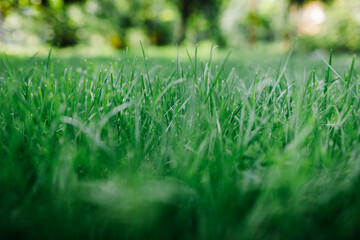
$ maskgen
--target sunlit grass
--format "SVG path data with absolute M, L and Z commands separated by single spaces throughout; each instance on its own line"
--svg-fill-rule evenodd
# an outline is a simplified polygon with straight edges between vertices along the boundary
M 172 239 L 298 239 L 309 238 L 326 239 L 355 238 L 359 229 L 360 195 L 357 188 L 360 177 L 360 130 L 359 79 L 356 62 L 351 63 L 351 58 L 334 54 L 330 63 L 323 63 L 324 56 L 295 54 L 292 50 L 288 56 L 255 52 L 259 56 L 233 51 L 227 59 L 227 51 L 212 49 L 205 54 L 195 48 L 178 51 L 174 48 L 148 51 L 140 48 L 115 54 L 110 57 L 84 59 L 80 56 L 58 56 L 56 51 L 51 55 L 23 59 L 15 56 L 4 56 L 0 76 L 0 238 L 49 238 Z

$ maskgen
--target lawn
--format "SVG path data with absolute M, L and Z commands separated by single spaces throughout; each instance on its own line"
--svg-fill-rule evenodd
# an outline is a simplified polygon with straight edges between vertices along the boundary
M 359 233 L 360 195 L 358 188 L 360 181 L 360 77 L 357 71 L 359 65 L 350 54 L 323 52 L 306 53 L 297 51 L 296 46 L 287 52 L 264 47 L 257 49 L 233 49 L 228 56 L 228 49 L 202 48 L 197 49 L 155 48 L 140 48 L 100 55 L 56 50 L 32 56 L 11 52 L 3 55 L 0 71 L 0 239 L 242 239 L 355 239 Z

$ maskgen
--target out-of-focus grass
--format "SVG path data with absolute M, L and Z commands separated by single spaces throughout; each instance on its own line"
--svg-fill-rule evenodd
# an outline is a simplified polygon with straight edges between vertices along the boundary
M 288 60 L 283 52 L 265 48 L 258 50 L 234 49 L 226 62 L 227 50 L 208 51 L 189 49 L 189 57 L 184 49 L 169 48 L 145 49 L 144 56 L 140 47 L 127 52 L 111 52 L 105 56 L 54 50 L 53 55 L 48 57 L 42 52 L 30 59 L 10 51 L 0 66 L 0 237 L 10 239 L 69 238 L 144 239 L 195 239 L 302 239 L 308 237 L 320 239 L 354 239 L 359 230 L 360 196 L 357 190 L 360 175 L 360 119 L 358 62 L 351 67 L 351 56 L 335 54 L 330 68 L 318 55 L 294 52 Z

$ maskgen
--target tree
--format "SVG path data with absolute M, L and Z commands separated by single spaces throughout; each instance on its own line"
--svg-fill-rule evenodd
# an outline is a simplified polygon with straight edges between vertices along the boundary
M 144 2 L 147 0 L 127 0 L 123 1 L 113 0 L 96 0 L 97 5 L 98 4 L 99 8 L 96 12 L 96 16 L 101 19 L 109 20 L 109 24 L 110 24 L 113 31 L 110 41 L 112 46 L 116 48 L 122 48 L 126 46 L 127 29 L 131 28 L 135 26 L 139 26 L 143 24 Z
M 329 4 L 333 2 L 333 0 L 288 0 L 289 4 L 288 3 L 287 16 L 289 23 L 290 21 L 290 15 L 298 15 L 299 11 L 302 8 L 308 3 L 315 2 L 321 2 L 325 4 Z M 296 34 L 298 34 L 298 30 L 293 28 L 294 29 L 289 29 L 289 30 L 285 35 L 285 39 L 289 40 L 291 39 L 291 35 Z M 298 28 L 298 23 L 296 23 L 296 27 Z
M 178 36 L 177 43 L 179 44 L 185 39 L 186 35 L 186 30 L 188 23 L 190 17 L 195 14 L 203 13 L 208 20 L 210 26 L 209 31 L 210 35 L 215 36 L 221 41 L 221 35 L 219 27 L 219 17 L 222 4 L 226 1 L 222 0 L 169 0 L 176 6 L 179 11 L 180 15 L 180 28 Z
M 296 5 L 300 6 L 306 3 L 314 1 L 319 1 L 325 3 L 330 3 L 334 0 L 289 0 L 290 5 Z
M 4 41 L 4 31 L 2 25 L 3 27 L 3 20 L 2 13 L 0 10 L 0 42 Z
M 1 23 L 11 11 L 20 11 L 26 8 L 31 7 L 35 8 L 42 13 L 45 20 L 51 27 L 54 33 L 52 37 L 49 40 L 50 44 L 57 46 L 62 47 L 68 46 L 76 44 L 77 40 L 76 33 L 76 29 L 69 24 L 69 18 L 66 12 L 68 6 L 72 4 L 79 3 L 83 3 L 87 0 L 63 0 L 53 1 L 49 0 L 33 1 L 9 0 L 0 0 L 0 31 L 1 29 Z
M 256 27 L 257 29 L 258 17 L 257 11 L 258 5 L 258 1 L 256 0 L 251 0 L 250 3 L 250 10 L 248 15 L 249 23 L 249 42 L 252 44 L 254 44 L 257 40 Z
M 12 11 L 19 8 L 21 6 L 22 6 L 19 1 L 20 0 L 1 0 L 0 3 L 0 42 L 4 40 L 5 38 L 5 34 L 3 30 L 3 23 L 5 19 L 11 11 Z

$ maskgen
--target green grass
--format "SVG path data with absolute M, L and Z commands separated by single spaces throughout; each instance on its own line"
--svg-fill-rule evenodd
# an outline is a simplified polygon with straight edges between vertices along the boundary
M 148 55 L 146 48 L 133 52 L 116 54 L 116 58 L 92 58 L 85 60 L 79 56 L 63 57 L 42 55 L 31 58 L 4 55 L 0 75 L 0 239 L 100 239 L 305 239 L 352 239 L 358 236 L 360 209 L 360 96 L 358 66 L 348 55 L 333 54 L 332 61 L 324 62 L 324 57 L 295 52 L 288 55 L 259 51 L 233 51 L 228 58 L 225 51 L 212 49 L 205 55 L 193 49 L 176 54 L 176 49 L 154 50 Z

